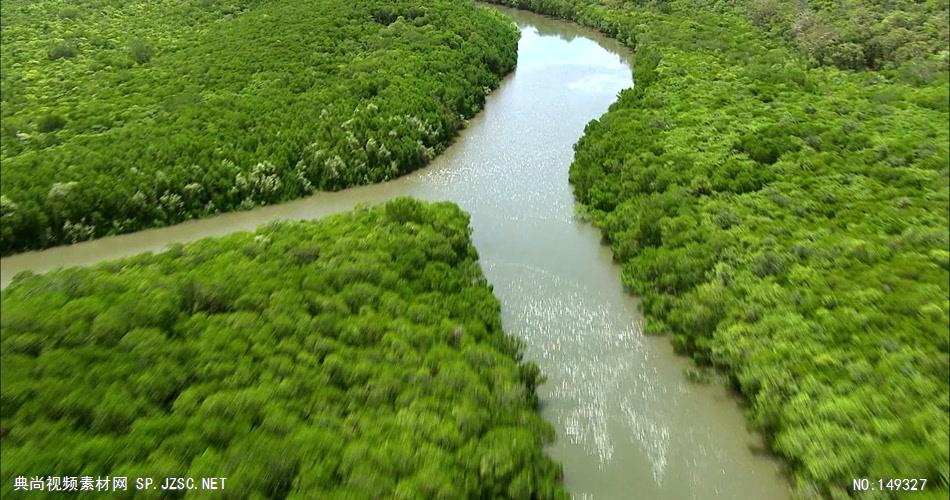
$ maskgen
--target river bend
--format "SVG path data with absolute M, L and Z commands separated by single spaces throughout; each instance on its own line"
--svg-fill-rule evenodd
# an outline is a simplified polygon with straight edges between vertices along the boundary
M 566 485 L 577 498 L 754 499 L 787 498 L 787 486 L 778 462 L 764 453 L 760 438 L 746 429 L 743 414 L 734 397 L 721 387 L 690 384 L 683 375 L 687 361 L 674 355 L 667 339 L 642 336 L 637 300 L 622 290 L 619 270 L 596 230 L 576 217 L 568 178 L 574 143 L 581 137 L 585 124 L 604 113 L 621 89 L 633 85 L 628 53 L 619 43 L 577 26 L 525 12 L 503 9 L 522 28 L 517 69 L 488 97 L 485 110 L 471 120 L 456 142 L 426 168 L 391 182 L 318 195 L 288 203 L 78 244 L 11 256 L 1 261 L 3 287 L 20 271 L 44 272 L 54 267 L 80 265 L 165 248 L 168 244 L 247 230 L 277 219 L 310 219 L 403 195 L 430 200 L 452 200 L 470 213 L 474 240 L 486 276 L 503 304 L 503 321 L 507 332 L 526 340 L 528 358 L 538 361 L 549 381 L 539 389 L 543 414 L 555 427 L 559 439 L 548 452 L 564 465 Z

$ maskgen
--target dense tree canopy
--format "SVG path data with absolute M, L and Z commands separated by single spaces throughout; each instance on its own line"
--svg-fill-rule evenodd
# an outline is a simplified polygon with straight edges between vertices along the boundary
M 0 146 L 3 180 L 0 201 L 0 252 L 7 253 L 165 225 L 200 216 L 286 200 L 311 193 L 384 180 L 418 168 L 443 149 L 466 120 L 483 106 L 484 97 L 515 64 L 518 32 L 502 15 L 467 1 L 226 0 L 188 1 L 105 0 L 94 2 L 7 0 L 0 2 L 2 91 Z
M 12 493 L 14 476 L 36 474 L 147 477 L 228 477 L 225 498 L 563 498 L 559 467 L 544 454 L 541 446 L 553 439 L 553 431 L 536 410 L 535 388 L 542 380 L 536 364 L 520 362 L 521 343 L 502 331 L 499 306 L 482 274 L 469 235 L 467 216 L 453 204 L 427 204 L 399 198 L 387 204 L 312 222 L 275 224 L 251 234 L 240 233 L 85 268 L 59 270 L 46 275 L 20 275 L 2 294 L 2 377 L 0 439 L 3 497 Z
M 654 2 L 511 0 L 504 3 L 570 18 L 601 29 L 636 47 L 635 89 L 625 90 L 606 115 L 590 124 L 578 146 L 570 175 L 577 197 L 595 224 L 602 228 L 624 270 L 623 281 L 642 297 L 650 332 L 671 334 L 674 345 L 703 365 L 725 370 L 748 400 L 750 421 L 769 436 L 774 450 L 790 461 L 801 493 L 845 498 L 854 478 L 928 478 L 926 497 L 945 498 L 950 480 L 948 433 L 950 378 L 948 195 L 948 97 L 946 43 L 946 2 L 940 3 L 944 17 L 931 18 L 932 3 L 890 2 L 884 17 L 921 16 L 936 22 L 926 46 L 944 48 L 939 55 L 923 48 L 918 57 L 891 57 L 882 72 L 843 71 L 800 50 L 757 26 L 745 3 L 680 1 Z M 851 22 L 830 2 L 809 2 L 842 23 Z M 938 71 L 920 72 L 908 68 L 936 61 Z M 869 9 L 882 9 L 883 2 L 867 2 Z
M 924 72 L 930 76 L 945 69 L 948 59 L 948 2 L 944 0 L 823 0 L 803 2 L 791 2 L 780 0 L 741 0 L 737 2 L 756 24 L 786 38 L 807 54 L 820 62 L 853 69 L 868 68 L 900 68 L 906 72 Z

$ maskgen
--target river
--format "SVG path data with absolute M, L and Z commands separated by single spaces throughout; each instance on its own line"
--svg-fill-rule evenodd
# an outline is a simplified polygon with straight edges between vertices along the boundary
M 83 265 L 147 251 L 161 251 L 166 245 L 253 228 L 277 219 L 310 219 L 403 195 L 432 200 L 452 200 L 470 213 L 474 239 L 485 274 L 502 303 L 505 331 L 526 340 L 528 358 L 537 361 L 549 379 L 540 389 L 543 415 L 554 425 L 559 439 L 548 452 L 564 465 L 566 485 L 577 498 L 709 499 L 770 499 L 787 497 L 787 484 L 778 461 L 764 453 L 760 437 L 748 431 L 737 399 L 721 386 L 692 384 L 683 376 L 687 361 L 673 353 L 668 339 L 642 336 L 637 300 L 622 289 L 619 270 L 596 230 L 575 216 L 573 196 L 567 178 L 575 144 L 588 121 L 602 115 L 620 90 L 633 84 L 628 52 L 615 41 L 575 25 L 520 11 L 500 9 L 514 19 L 522 30 L 517 69 L 488 97 L 485 110 L 472 119 L 454 144 L 424 169 L 390 182 L 317 195 L 288 203 L 4 258 L 0 263 L 3 287 L 20 271 L 42 272 L 57 266 Z

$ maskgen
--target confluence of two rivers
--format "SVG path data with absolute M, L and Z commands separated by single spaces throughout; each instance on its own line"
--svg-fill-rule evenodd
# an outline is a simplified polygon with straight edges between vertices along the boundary
M 581 137 L 585 124 L 604 113 L 619 91 L 633 84 L 628 51 L 617 42 L 575 25 L 516 10 L 498 9 L 513 18 L 522 31 L 516 68 L 488 98 L 484 111 L 472 119 L 454 143 L 425 169 L 386 183 L 326 193 L 282 204 L 72 245 L 2 258 L 2 287 L 19 271 L 42 272 L 56 267 L 82 265 L 165 248 L 169 244 L 249 230 L 278 219 L 311 219 L 404 195 L 430 200 L 452 200 L 470 213 L 474 239 L 485 274 L 501 302 L 505 331 L 526 340 L 526 357 L 538 362 L 549 381 L 539 389 L 544 416 L 554 425 L 559 439 L 548 452 L 564 465 L 566 485 L 577 498 L 705 499 L 710 498 L 755 499 L 787 498 L 787 484 L 778 461 L 764 453 L 760 437 L 746 429 L 744 416 L 734 397 L 721 386 L 691 384 L 683 374 L 687 361 L 673 353 L 668 339 L 643 336 L 637 300 L 622 289 L 619 271 L 596 229 L 575 217 L 573 196 L 567 180 L 575 142 Z

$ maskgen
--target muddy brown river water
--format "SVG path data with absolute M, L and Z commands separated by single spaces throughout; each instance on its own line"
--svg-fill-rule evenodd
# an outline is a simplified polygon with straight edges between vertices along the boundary
M 528 358 L 538 361 L 549 381 L 540 389 L 544 415 L 557 430 L 558 440 L 548 452 L 564 465 L 566 484 L 577 498 L 618 499 L 770 499 L 787 497 L 787 484 L 778 461 L 762 452 L 761 438 L 747 430 L 739 402 L 720 386 L 691 384 L 683 374 L 688 361 L 674 354 L 666 338 L 644 337 L 636 298 L 622 290 L 620 272 L 596 230 L 575 216 L 574 200 L 567 179 L 575 142 L 581 137 L 585 124 L 604 113 L 619 91 L 633 84 L 628 52 L 615 41 L 575 25 L 519 11 L 503 9 L 522 28 L 517 68 L 488 99 L 484 111 L 472 119 L 455 143 L 425 169 L 387 183 L 316 195 L 292 202 L 63 247 L 16 255 L 0 260 L 3 287 L 20 271 L 42 272 L 60 266 L 84 265 L 147 251 L 159 252 L 169 244 L 253 229 L 276 219 L 310 219 L 403 195 L 425 199 L 454 201 L 471 214 L 473 236 L 486 275 L 502 303 L 505 330 L 525 340 Z

